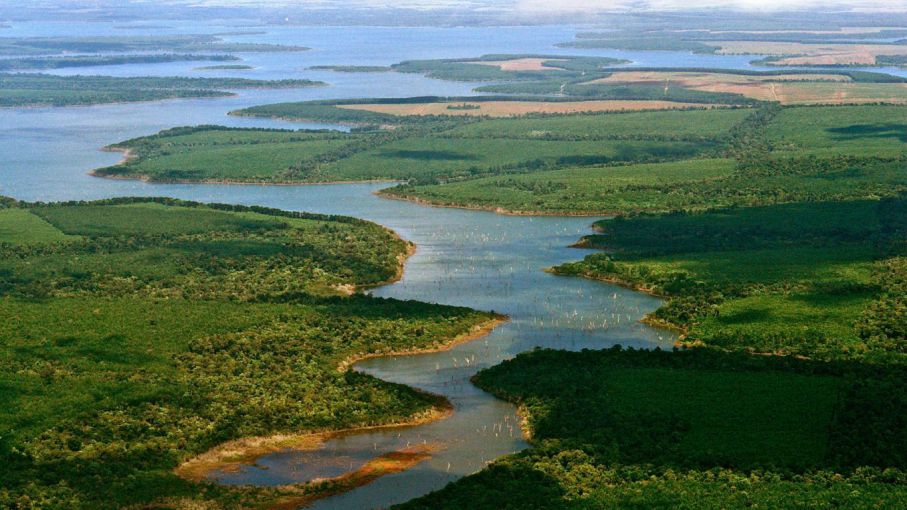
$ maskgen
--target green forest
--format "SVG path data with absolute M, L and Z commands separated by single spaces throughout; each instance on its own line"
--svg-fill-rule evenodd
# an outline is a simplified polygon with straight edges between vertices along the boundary
M 518 407 L 529 447 L 424 497 L 397 506 L 402 509 L 552 509 L 901 508 L 907 497 L 907 106 L 886 95 L 848 102 L 764 100 L 729 86 L 605 81 L 629 62 L 619 58 L 526 54 L 490 54 L 474 58 L 410 60 L 391 65 L 314 66 L 344 73 L 406 72 L 443 80 L 481 82 L 482 96 L 331 99 L 260 105 L 234 110 L 234 116 L 336 124 L 337 131 L 185 126 L 107 145 L 124 159 L 91 175 L 156 183 L 269 184 L 388 182 L 380 197 L 517 215 L 588 216 L 595 233 L 576 240 L 575 256 L 544 270 L 553 278 L 587 278 L 652 294 L 662 301 L 642 322 L 677 333 L 675 348 L 524 352 L 474 375 L 476 386 Z M 123 198 L 88 202 L 28 203 L 0 197 L 0 401 L 8 410 L 0 423 L 0 508 L 273 508 L 290 490 L 197 484 L 174 474 L 178 465 L 232 439 L 407 423 L 450 405 L 442 398 L 342 368 L 361 356 L 438 349 L 503 318 L 489 311 L 372 297 L 361 291 L 398 280 L 413 246 L 379 225 L 353 218 L 159 198 Z M 0 106 L 67 105 L 229 95 L 234 88 L 303 88 L 324 83 L 297 79 L 266 81 L 227 78 L 58 76 L 41 74 L 0 74 Z M 183 60 L 197 51 L 216 51 L 207 60 L 231 62 L 230 51 L 302 51 L 303 47 L 227 42 L 216 36 L 163 36 L 146 38 L 10 38 L 0 41 L 0 54 L 27 55 L 5 63 L 11 69 Z M 720 54 L 726 44 L 842 43 L 842 34 L 745 32 L 723 17 L 724 29 L 642 35 L 633 28 L 579 34 L 563 47 Z M 903 88 L 907 78 L 835 68 L 765 72 L 676 67 L 673 72 L 766 79 L 754 85 L 788 83 Z M 330 492 L 329 482 L 295 487 L 293 496 Z M 168 54 L 100 55 L 107 52 L 141 52 L 153 47 Z M 873 62 L 897 66 L 902 56 L 888 54 Z M 904 30 L 888 27 L 874 34 L 900 38 Z M 78 52 L 89 55 L 43 57 L 48 52 Z M 207 69 L 245 69 L 230 62 Z M 780 65 L 785 53 L 762 63 Z M 643 75 L 666 69 L 634 68 Z
M 898 508 L 904 500 L 907 462 L 904 428 L 907 411 L 904 365 L 879 366 L 843 361 L 829 363 L 790 357 L 769 357 L 702 349 L 673 352 L 615 349 L 571 352 L 541 350 L 520 354 L 514 359 L 479 373 L 473 381 L 485 390 L 521 406 L 531 438 L 531 449 L 496 461 L 487 468 L 427 496 L 396 507 L 400 509 L 596 509 L 619 508 L 699 509 L 748 508 Z
M 6 199 L 0 212 L 0 389 L 5 412 L 0 419 L 0 508 L 116 508 L 155 505 L 213 505 L 226 508 L 266 505 L 282 495 L 279 489 L 232 489 L 189 483 L 172 472 L 181 462 L 225 441 L 242 437 L 338 429 L 406 421 L 439 405 L 435 397 L 357 373 L 337 370 L 342 362 L 362 354 L 434 348 L 492 319 L 492 315 L 467 309 L 370 297 L 349 291 L 389 281 L 399 274 L 408 246 L 384 228 L 361 220 L 229 205 L 206 205 L 169 199 L 126 198 L 95 202 L 28 204 Z
M 258 80 L 235 78 L 139 77 L 77 76 L 59 76 L 47 74 L 21 73 L 0 73 L 0 107 L 55 106 L 89 105 L 111 103 L 149 101 L 184 98 L 224 97 L 234 95 L 228 89 L 269 88 L 298 88 L 325 85 L 320 82 L 302 79 L 272 80 Z

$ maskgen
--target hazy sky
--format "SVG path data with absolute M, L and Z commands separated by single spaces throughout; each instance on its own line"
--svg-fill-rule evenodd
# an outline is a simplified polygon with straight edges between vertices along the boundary
M 272 0 L 197 0 L 196 4 L 219 5 L 282 5 L 332 7 L 352 6 L 359 7 L 404 7 L 429 9 L 440 7 L 461 7 L 474 9 L 491 8 L 508 8 L 532 12 L 549 11 L 571 12 L 584 11 L 643 10 L 684 10 L 713 7 L 761 11 L 772 10 L 822 9 L 827 10 L 884 10 L 907 11 L 907 0 L 470 0 L 466 1 L 448 0 Z

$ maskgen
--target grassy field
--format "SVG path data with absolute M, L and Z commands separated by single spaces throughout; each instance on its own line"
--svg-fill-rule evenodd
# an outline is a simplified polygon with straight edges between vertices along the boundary
M 766 130 L 767 138 L 774 151 L 780 155 L 831 157 L 841 155 L 866 156 L 901 156 L 907 153 L 907 107 L 883 106 L 848 106 L 844 107 L 811 107 L 783 109 Z
M 407 61 L 390 66 L 394 71 L 408 73 L 420 73 L 432 78 L 459 81 L 509 81 L 532 80 L 542 78 L 571 78 L 584 73 L 594 72 L 618 64 L 628 63 L 628 60 L 605 57 L 589 57 L 550 55 L 491 54 L 475 58 Z
M 272 503 L 283 494 L 279 489 L 229 489 L 181 480 L 172 470 L 183 461 L 225 441 L 248 436 L 297 433 L 404 421 L 427 412 L 439 402 L 422 394 L 363 375 L 338 371 L 338 364 L 358 354 L 435 347 L 491 319 L 489 314 L 456 308 L 346 294 L 351 289 L 395 278 L 408 246 L 383 228 L 360 220 L 232 206 L 208 206 L 165 199 L 120 199 L 106 202 L 17 206 L 0 210 L 0 339 L 0 401 L 6 410 L 0 418 L 0 506 L 7 508 L 117 508 L 139 506 L 245 508 Z
M 823 44 L 779 41 L 718 41 L 713 43 L 719 54 L 736 54 L 769 55 L 778 57 L 768 61 L 774 65 L 798 66 L 851 65 L 874 66 L 879 56 L 894 56 L 907 55 L 907 45 L 889 44 L 877 44 L 829 43 Z
M 854 83 L 851 76 L 844 74 L 770 74 L 738 74 L 714 72 L 627 71 L 611 73 L 608 77 L 587 82 L 588 85 L 603 84 L 614 86 L 623 85 L 662 85 L 668 94 L 673 86 L 702 92 L 738 94 L 761 101 L 774 101 L 783 104 L 822 104 L 907 103 L 907 83 Z
M 871 429 L 883 430 L 907 416 L 907 402 L 901 396 L 891 399 L 885 392 L 903 390 L 903 369 L 869 370 L 864 367 L 694 350 L 683 352 L 637 351 L 616 349 L 580 352 L 534 351 L 477 374 L 475 383 L 503 399 L 520 404 L 532 435 L 532 449 L 491 463 L 490 467 L 434 493 L 394 508 L 544 508 L 548 509 L 631 508 L 860 508 L 897 507 L 904 496 L 903 421 L 888 433 L 872 436 Z M 885 414 L 875 412 L 889 404 Z M 852 444 L 847 437 L 862 438 Z
M 219 97 L 232 95 L 227 89 L 264 88 L 299 88 L 324 85 L 324 83 L 308 80 L 257 80 L 234 78 L 137 77 L 77 76 L 61 76 L 38 74 L 15 73 L 11 74 L 0 74 L 0 107 L 61 106 L 86 105 L 125 102 L 150 101 L 166 99 L 201 97 Z
M 96 175 L 108 177 L 140 177 L 154 181 L 270 181 L 293 180 L 287 175 L 291 168 L 343 148 L 360 137 L 338 133 L 303 132 L 271 130 L 228 129 L 212 127 L 169 130 L 156 135 L 131 140 L 114 145 L 110 149 L 127 151 L 131 158 L 122 164 L 95 170 Z
M 371 150 L 358 153 L 323 167 L 323 173 L 333 180 L 391 179 L 429 181 L 435 179 L 499 173 L 510 171 L 519 172 L 538 168 L 562 166 L 578 162 L 588 163 L 690 157 L 703 150 L 705 144 L 686 142 L 654 142 L 642 140 L 612 141 L 519 140 L 520 151 L 513 151 L 514 140 L 503 138 L 471 138 L 447 137 L 442 134 L 431 137 L 414 137 L 392 142 Z
M 691 157 L 707 152 L 715 152 L 726 140 L 729 130 L 748 116 L 749 110 L 719 109 L 685 111 L 633 112 L 614 114 L 539 115 L 505 119 L 399 116 L 396 129 L 366 129 L 348 133 L 275 131 L 215 127 L 179 128 L 116 144 L 109 149 L 128 151 L 134 157 L 123 164 L 95 170 L 95 175 L 166 181 L 301 182 L 321 182 L 363 180 L 411 180 L 417 182 L 433 182 L 443 179 L 528 172 L 552 168 L 620 162 L 660 161 Z M 387 113 L 347 110 L 320 103 L 307 107 L 393 117 Z M 517 143 L 520 151 L 511 150 Z
M 685 183 L 690 184 L 726 177 L 734 173 L 734 161 L 726 159 L 701 159 L 666 163 L 607 166 L 578 167 L 508 176 L 496 176 L 423 186 L 399 186 L 382 191 L 385 195 L 404 198 L 414 198 L 438 205 L 482 208 L 520 213 L 565 214 L 584 214 L 588 215 L 671 208 L 698 207 L 707 206 L 702 199 L 689 195 L 667 196 L 660 190 Z
M 716 110 L 699 110 L 676 112 L 646 112 L 611 115 L 535 116 L 529 118 L 483 122 L 470 124 L 450 130 L 448 136 L 484 138 L 592 140 L 646 138 L 672 140 L 712 140 L 722 136 L 751 113 L 750 109 L 720 109 Z
M 903 321 L 903 312 L 890 299 L 904 277 L 902 265 L 905 208 L 903 199 L 798 204 L 733 209 L 703 213 L 622 218 L 598 223 L 604 234 L 585 239 L 586 245 L 604 247 L 614 251 L 588 256 L 584 261 L 556 267 L 559 274 L 579 275 L 615 281 L 657 292 L 671 298 L 652 318 L 686 329 L 686 342 L 763 352 L 791 353 L 827 359 L 848 358 L 903 361 L 903 327 L 887 327 L 879 334 L 868 325 L 877 321 L 893 324 Z
M 37 244 L 49 244 L 79 238 L 75 236 L 71 236 L 64 233 L 40 217 L 26 210 L 15 208 L 0 209 L 0 238 L 6 243 L 14 245 Z
M 361 104 L 339 105 L 338 107 L 344 109 L 362 110 L 397 116 L 409 116 L 416 115 L 494 117 L 513 117 L 531 114 L 563 114 L 597 112 L 607 112 L 706 108 L 709 104 L 684 103 L 665 101 L 569 101 L 553 102 L 531 101 L 492 101 L 474 102 L 465 101 L 459 102 L 414 103 L 400 104 Z
M 472 136 L 492 139 L 508 131 L 527 140 L 615 139 L 712 141 L 726 148 L 717 154 L 737 159 L 693 159 L 655 164 L 598 167 L 588 166 L 448 182 L 399 186 L 385 191 L 389 195 L 448 206 L 477 207 L 502 211 L 571 214 L 631 213 L 637 211 L 699 210 L 717 207 L 748 206 L 805 201 L 822 201 L 892 196 L 907 190 L 907 180 L 901 170 L 907 152 L 901 123 L 906 107 L 892 106 L 838 106 L 832 107 L 799 107 L 678 112 L 659 112 L 597 116 L 557 117 L 475 123 L 448 131 L 448 136 Z

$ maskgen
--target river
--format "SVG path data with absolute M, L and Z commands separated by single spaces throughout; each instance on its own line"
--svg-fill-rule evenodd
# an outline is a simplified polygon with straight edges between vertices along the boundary
M 659 305 L 658 299 L 606 284 L 545 274 L 544 268 L 583 257 L 585 251 L 567 247 L 589 231 L 593 218 L 517 217 L 475 211 L 435 208 L 379 198 L 373 194 L 382 184 L 282 186 L 153 185 L 139 182 L 96 179 L 86 175 L 90 169 L 115 163 L 121 156 L 98 151 L 103 145 L 175 126 L 213 123 L 234 126 L 313 128 L 343 127 L 225 116 L 228 110 L 269 102 L 331 98 L 469 94 L 477 84 L 445 82 L 414 75 L 339 73 L 307 70 L 312 65 L 386 65 L 410 58 L 470 57 L 487 53 L 532 53 L 603 55 L 630 58 L 637 66 L 682 66 L 747 68 L 751 56 L 694 55 L 689 53 L 559 49 L 552 44 L 572 39 L 577 27 L 549 26 L 512 28 L 252 27 L 266 33 L 227 37 L 232 41 L 267 42 L 311 46 L 310 52 L 244 54 L 245 63 L 256 67 L 250 72 L 221 72 L 217 75 L 270 79 L 305 78 L 327 81 L 330 87 L 290 90 L 251 90 L 230 98 L 181 100 L 68 108 L 0 109 L 0 194 L 31 201 L 90 199 L 127 195 L 168 196 L 205 202 L 236 203 L 359 217 L 385 225 L 419 246 L 399 282 L 373 290 L 373 295 L 466 306 L 508 314 L 512 319 L 485 337 L 441 353 L 371 359 L 355 364 L 356 370 L 446 396 L 457 411 L 447 419 L 418 427 L 372 432 L 329 441 L 321 451 L 286 452 L 269 455 L 239 472 L 214 474 L 224 484 L 280 485 L 341 474 L 380 454 L 425 442 L 444 446 L 430 459 L 407 471 L 385 477 L 343 495 L 315 502 L 318 509 L 378 508 L 409 500 L 478 470 L 493 459 L 525 448 L 514 407 L 475 388 L 467 379 L 477 371 L 536 347 L 572 349 L 603 348 L 617 344 L 639 347 L 671 346 L 674 335 L 642 325 L 638 319 Z M 110 23 L 19 23 L 4 31 L 4 36 L 49 35 L 131 35 Z M 177 62 L 58 70 L 59 74 L 156 75 L 206 76 L 211 73 L 195 70 L 199 63 Z M 156 33 L 214 33 L 237 28 L 231 24 L 170 22 Z

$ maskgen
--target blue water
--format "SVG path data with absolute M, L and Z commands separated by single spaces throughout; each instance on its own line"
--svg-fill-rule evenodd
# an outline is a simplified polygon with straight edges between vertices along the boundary
M 355 365 L 357 370 L 447 396 L 457 412 L 446 420 L 415 428 L 372 432 L 329 441 L 324 448 L 313 452 L 282 452 L 257 460 L 257 464 L 233 473 L 216 473 L 216 479 L 229 484 L 279 485 L 338 475 L 382 453 L 425 442 L 442 445 L 444 449 L 412 470 L 386 477 L 344 495 L 317 502 L 315 508 L 378 508 L 417 497 L 478 469 L 499 456 L 525 448 L 513 405 L 494 399 L 467 381 L 475 372 L 537 346 L 571 349 L 601 348 L 617 344 L 645 347 L 670 346 L 674 335 L 644 326 L 637 320 L 660 305 L 657 299 L 598 282 L 553 276 L 542 269 L 583 257 L 585 251 L 566 247 L 588 232 L 594 218 L 509 217 L 485 212 L 433 208 L 375 197 L 379 184 L 292 186 L 151 185 L 143 182 L 104 180 L 87 176 L 90 169 L 115 163 L 121 155 L 98 151 L 107 144 L 181 125 L 216 124 L 235 126 L 344 129 L 336 126 L 226 116 L 230 110 L 263 103 L 331 98 L 469 94 L 477 84 L 438 81 L 417 75 L 340 73 L 307 69 L 316 65 L 387 65 L 407 59 L 470 57 L 488 53 L 531 53 L 600 55 L 631 59 L 634 66 L 749 68 L 750 56 L 697 55 L 692 53 L 562 49 L 552 45 L 572 39 L 576 29 L 568 26 L 457 28 L 308 27 L 245 27 L 215 22 L 149 21 L 168 27 L 145 31 L 111 23 L 17 23 L 2 36 L 63 35 L 135 35 L 253 30 L 264 34 L 228 36 L 229 41 L 265 42 L 310 46 L 313 51 L 241 55 L 254 70 L 235 72 L 195 70 L 201 63 L 183 62 L 56 70 L 60 74 L 234 76 L 267 79 L 305 78 L 329 82 L 326 88 L 240 91 L 237 97 L 61 108 L 0 109 L 0 194 L 32 201 L 87 199 L 129 195 L 162 195 L 207 202 L 229 202 L 361 217 L 388 226 L 419 246 L 400 282 L 372 291 L 375 295 L 467 306 L 509 314 L 511 320 L 486 337 L 442 353 L 368 360 Z

